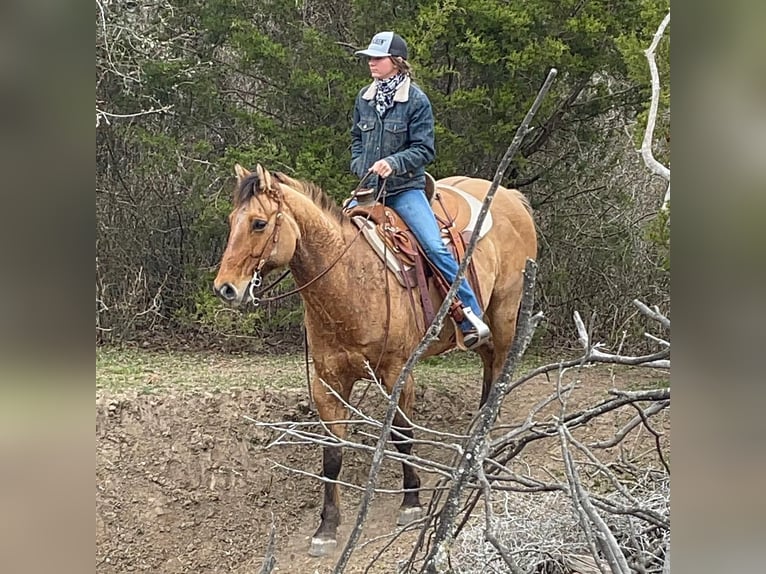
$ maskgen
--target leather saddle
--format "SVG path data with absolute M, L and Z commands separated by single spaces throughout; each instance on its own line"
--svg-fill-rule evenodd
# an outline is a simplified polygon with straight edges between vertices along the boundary
M 417 288 L 427 324 L 421 327 L 424 331 L 434 318 L 434 305 L 430 298 L 429 286 L 433 283 L 443 298 L 451 285 L 428 260 L 409 228 L 393 209 L 378 202 L 371 201 L 366 205 L 359 205 L 345 209 L 378 255 L 393 272 L 399 282 L 408 290 L 411 305 L 416 306 L 413 291 Z M 460 263 L 464 256 L 465 250 L 475 229 L 482 203 L 478 199 L 454 186 L 436 181 L 427 173 L 426 193 L 440 228 L 443 241 Z M 472 259 L 466 272 L 466 276 L 483 309 L 484 304 Z M 463 321 L 462 304 L 456 300 L 451 307 L 451 316 L 457 322 Z M 492 227 L 491 213 L 488 213 L 479 232 L 479 238 L 483 237 Z

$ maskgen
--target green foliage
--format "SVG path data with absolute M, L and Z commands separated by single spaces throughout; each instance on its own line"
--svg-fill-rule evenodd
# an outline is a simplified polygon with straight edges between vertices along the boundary
M 667 2 L 662 0 L 642 0 L 641 5 L 641 15 L 646 25 L 639 31 L 626 31 L 616 39 L 616 44 L 625 63 L 628 77 L 637 84 L 644 86 L 638 117 L 638 123 L 642 128 L 646 127 L 651 92 L 649 87 L 650 73 L 645 53 L 658 27 L 668 10 Z M 670 136 L 669 112 L 670 106 L 670 61 L 669 57 L 670 43 L 670 26 L 668 26 L 657 48 L 655 56 L 659 75 L 660 89 L 659 106 L 655 131 L 655 141 L 668 140 Z M 669 154 L 661 148 L 655 155 L 658 160 L 665 164 L 669 162 Z M 634 132 L 637 148 L 644 136 L 644 129 Z
M 175 317 L 180 326 L 188 328 L 201 328 L 208 332 L 227 335 L 255 335 L 261 331 L 263 312 L 259 309 L 244 312 L 222 307 L 210 288 L 213 276 L 207 278 L 207 284 L 199 283 L 199 289 L 194 295 L 192 308 L 179 308 Z
M 318 0 L 312 1 L 174 0 L 151 7 L 105 4 L 104 20 L 97 16 L 97 97 L 99 108 L 125 115 L 167 107 L 167 111 L 114 120 L 97 131 L 97 241 L 99 298 L 109 310 L 100 315 L 101 337 L 132 336 L 165 323 L 175 328 L 246 332 L 299 325 L 299 306 L 293 301 L 242 316 L 221 310 L 210 292 L 210 280 L 225 242 L 234 164 L 262 165 L 317 183 L 339 202 L 357 183 L 349 171 L 352 98 L 369 80 L 366 65 L 352 54 L 377 31 L 393 28 L 407 39 L 416 82 L 430 95 L 435 113 L 437 158 L 429 170 L 438 177 L 461 173 L 490 178 L 551 66 L 557 67 L 560 75 L 511 171 L 510 181 L 536 178 L 543 191 L 531 190 L 533 202 L 556 185 L 554 172 L 578 173 L 592 168 L 580 158 L 582 148 L 599 144 L 602 117 L 617 113 L 629 119 L 646 111 L 649 98 L 648 73 L 643 53 L 669 6 L 668 0 L 531 0 L 523 3 L 504 0 Z M 668 38 L 657 51 L 664 90 L 656 140 L 665 142 L 669 129 Z M 560 226 L 564 212 L 548 202 L 537 215 L 543 225 Z M 565 265 L 561 274 L 544 278 L 544 289 L 564 291 L 573 274 Z M 551 153 L 551 143 L 560 134 L 575 135 L 579 144 Z M 625 258 L 632 253 L 615 228 L 612 249 Z M 160 299 L 163 307 L 155 313 L 143 313 Z M 668 153 L 661 145 L 656 157 L 664 163 Z M 664 240 L 650 231 L 649 240 L 662 246 Z

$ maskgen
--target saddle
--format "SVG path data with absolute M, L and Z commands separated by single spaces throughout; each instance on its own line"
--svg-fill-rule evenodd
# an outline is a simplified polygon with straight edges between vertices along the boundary
M 407 225 L 392 208 L 377 202 L 371 202 L 366 205 L 359 205 L 346 209 L 353 222 L 361 229 L 362 233 L 378 255 L 393 272 L 397 279 L 407 290 L 413 310 L 416 304 L 413 290 L 418 289 L 426 324 L 419 327 L 424 331 L 434 318 L 434 305 L 430 297 L 430 285 L 434 285 L 443 298 L 449 289 L 451 282 L 446 280 L 427 258 Z M 453 186 L 435 181 L 428 174 L 426 192 L 440 228 L 443 241 L 459 263 L 464 257 L 466 247 L 475 229 L 482 203 L 471 195 Z M 467 268 L 466 276 L 483 309 L 484 304 L 473 260 Z M 461 303 L 455 299 L 450 308 L 450 315 L 458 323 L 464 319 Z M 492 227 L 491 213 L 488 213 L 479 232 L 479 238 L 483 237 Z

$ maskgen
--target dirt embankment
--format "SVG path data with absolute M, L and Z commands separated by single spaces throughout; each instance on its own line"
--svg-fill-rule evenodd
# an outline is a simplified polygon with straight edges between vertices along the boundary
M 318 525 L 322 491 L 320 481 L 284 470 L 276 464 L 317 473 L 321 467 L 321 449 L 310 444 L 263 449 L 276 436 L 246 420 L 245 416 L 262 421 L 315 421 L 304 390 L 233 389 L 226 391 L 188 390 L 182 392 L 160 391 L 153 394 L 98 391 L 96 403 L 97 468 L 96 473 L 96 571 L 105 574 L 129 572 L 176 573 L 259 573 L 272 522 L 276 528 L 277 572 L 327 573 L 337 557 L 316 559 L 307 557 L 309 538 Z M 418 389 L 415 419 L 417 424 L 453 432 L 465 429 L 478 402 L 479 388 L 467 390 L 457 381 L 439 389 Z M 375 497 L 364 533 L 363 542 L 394 530 L 400 496 L 391 494 Z M 542 379 L 531 383 L 505 403 L 503 416 L 506 421 L 523 417 L 529 408 L 552 390 L 552 384 Z M 341 480 L 362 486 L 366 483 L 370 458 L 346 449 Z M 396 561 L 408 556 L 414 534 L 401 538 L 380 558 L 371 572 L 393 572 Z M 341 549 L 356 516 L 359 491 L 342 489 L 344 520 L 338 535 Z M 602 395 L 616 384 L 609 376 L 591 371 L 582 385 L 585 395 Z M 357 549 L 347 572 L 362 572 L 384 542 L 373 542 Z M 401 488 L 400 465 L 386 461 L 378 484 L 384 488 Z M 383 412 L 371 388 L 363 405 L 374 412 Z M 424 445 L 416 447 L 417 455 L 449 458 L 446 454 L 434 454 Z M 424 485 L 433 484 L 435 477 L 422 474 Z M 351 402 L 359 399 L 364 386 L 360 383 Z M 360 439 L 373 445 L 373 438 Z

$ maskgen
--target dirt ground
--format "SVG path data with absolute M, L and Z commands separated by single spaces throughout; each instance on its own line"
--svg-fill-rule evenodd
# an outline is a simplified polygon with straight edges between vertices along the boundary
M 332 557 L 312 558 L 306 555 L 310 539 L 319 522 L 322 486 L 317 479 L 287 471 L 277 464 L 317 474 L 321 468 L 321 449 L 311 445 L 287 446 L 265 449 L 275 434 L 252 423 L 245 416 L 261 421 L 316 421 L 304 388 L 272 388 L 262 384 L 227 388 L 175 387 L 96 389 L 96 571 L 105 574 L 129 572 L 175 573 L 260 573 L 271 526 L 276 530 L 276 572 L 318 574 L 331 571 L 354 522 L 361 492 L 342 488 L 343 523 L 339 533 L 339 551 Z M 464 431 L 477 405 L 480 391 L 478 382 L 465 383 L 463 376 L 446 376 L 440 385 L 419 385 L 414 421 L 435 430 Z M 664 372 L 624 368 L 616 373 L 605 366 L 575 371 L 569 380 L 579 380 L 570 408 L 606 398 L 609 388 L 648 389 L 669 376 Z M 395 532 L 400 495 L 380 494 L 373 500 L 363 535 L 346 572 L 363 573 L 384 544 L 381 535 Z M 506 397 L 500 421 L 506 423 L 522 420 L 532 406 L 555 389 L 555 383 L 540 376 Z M 416 533 L 403 535 L 378 558 L 368 572 L 395 572 L 396 561 L 408 557 Z M 346 449 L 341 480 L 364 487 L 368 479 L 369 457 Z M 401 465 L 386 461 L 378 485 L 392 490 L 400 487 Z M 622 422 L 611 418 L 598 422 L 586 431 L 591 438 L 612 433 Z M 362 409 L 381 414 L 383 405 L 371 388 L 362 403 Z M 551 455 L 542 443 L 524 454 L 527 464 Z M 449 462 L 449 455 L 420 444 L 415 453 Z M 421 472 L 423 485 L 432 485 L 438 477 Z M 351 402 L 359 401 L 365 384 L 359 383 Z M 268 373 L 259 373 L 259 380 L 268 380 Z M 361 438 L 372 445 L 373 438 Z M 427 504 L 430 493 L 421 498 Z

